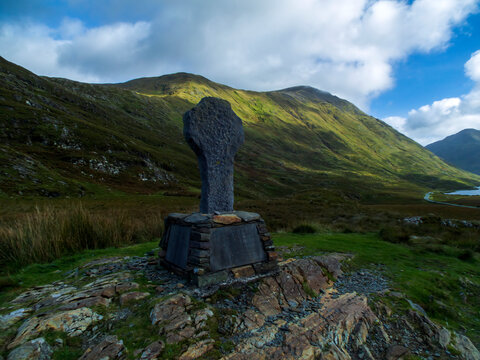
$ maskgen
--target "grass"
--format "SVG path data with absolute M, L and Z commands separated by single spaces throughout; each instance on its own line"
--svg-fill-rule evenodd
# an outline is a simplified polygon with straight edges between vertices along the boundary
M 480 341 L 480 279 L 479 254 L 474 252 L 468 259 L 461 260 L 457 257 L 458 249 L 444 244 L 445 251 L 441 252 L 434 251 L 417 243 L 394 243 L 383 240 L 377 232 L 359 233 L 318 232 L 313 234 L 297 234 L 284 232 L 273 235 L 275 245 L 293 249 L 286 257 L 308 256 L 328 252 L 339 252 L 355 254 L 354 258 L 346 264 L 346 270 L 353 270 L 367 268 L 377 268 L 380 264 L 384 274 L 390 281 L 392 289 L 405 293 L 407 297 L 424 308 L 431 318 L 454 330 L 464 332 L 478 345 Z M 49 263 L 41 264 L 33 264 L 25 267 L 10 276 L 13 286 L 3 289 L 0 293 L 0 304 L 9 300 L 26 288 L 53 282 L 62 278 L 70 271 L 97 258 L 115 256 L 140 256 L 158 246 L 158 240 L 124 247 L 88 250 L 84 250 L 72 255 L 61 257 Z M 139 348 L 145 345 L 142 339 L 143 335 L 130 338 L 128 344 L 132 349 Z M 72 346 L 55 355 L 60 358 L 64 356 L 75 356 L 77 349 L 72 343 Z M 148 329 L 148 319 L 142 315 L 136 322 L 146 329 L 145 337 L 149 338 L 151 333 Z M 130 327 L 128 319 L 124 325 L 117 328 L 118 335 L 123 336 L 128 333 Z M 237 290 L 219 292 L 218 297 L 228 297 L 238 295 Z M 179 348 L 171 347 L 164 353 L 178 353 Z M 135 309 L 143 315 L 145 309 Z M 408 306 L 404 301 L 401 306 Z
M 157 240 L 134 245 L 115 248 L 110 248 L 91 250 L 84 250 L 71 255 L 64 256 L 49 263 L 37 264 L 28 265 L 9 274 L 3 275 L 0 279 L 4 278 L 8 279 L 9 286 L 0 288 L 0 304 L 5 302 L 13 297 L 24 289 L 53 282 L 61 279 L 65 277 L 67 273 L 80 266 L 95 259 L 114 256 L 142 256 L 147 252 L 158 247 L 159 239 L 155 239 Z
M 480 276 L 479 255 L 475 254 L 473 259 L 464 261 L 457 258 L 455 248 L 450 252 L 438 253 L 429 251 L 424 248 L 413 245 L 392 243 L 382 240 L 377 233 L 358 234 L 330 233 L 308 234 L 301 235 L 289 233 L 283 233 L 274 235 L 274 242 L 276 246 L 287 246 L 297 250 L 287 255 L 292 257 L 305 256 L 327 252 L 344 252 L 356 255 L 349 265 L 350 269 L 369 268 L 379 264 L 384 265 L 386 277 L 390 279 L 393 288 L 406 294 L 409 299 L 423 307 L 432 318 L 458 331 L 464 331 L 478 345 L 480 341 Z
M 11 271 L 33 263 L 42 263 L 51 261 L 64 255 L 77 253 L 82 250 L 106 248 L 148 241 L 162 235 L 163 220 L 160 216 L 144 218 L 140 220 L 129 217 L 124 210 L 108 211 L 95 215 L 80 203 L 75 203 L 70 209 L 58 209 L 51 207 L 35 208 L 34 212 L 21 219 L 0 226 L 0 267 L 6 271 Z

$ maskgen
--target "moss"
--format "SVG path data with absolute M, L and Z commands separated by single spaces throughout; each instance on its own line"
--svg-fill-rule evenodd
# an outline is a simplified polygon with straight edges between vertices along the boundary
M 306 281 L 302 283 L 302 286 L 305 293 L 309 296 L 313 298 L 317 297 L 318 295 L 309 285 Z
M 449 344 L 447 345 L 447 349 L 452 355 L 456 356 L 460 356 L 461 354 L 461 352 L 456 349 L 453 345 Z

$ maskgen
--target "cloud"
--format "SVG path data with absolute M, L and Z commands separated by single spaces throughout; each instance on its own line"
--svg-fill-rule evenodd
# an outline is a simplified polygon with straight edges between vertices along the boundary
M 414 139 L 423 145 L 427 145 L 433 142 L 444 138 L 467 128 L 473 128 L 480 129 L 480 50 L 472 54 L 471 58 L 465 63 L 465 72 L 468 77 L 475 81 L 475 85 L 471 92 L 460 97 L 448 98 L 436 101 L 429 105 L 424 105 L 418 109 L 414 109 L 409 112 L 407 118 L 399 117 L 390 117 L 383 120 L 401 132 Z
M 480 82 L 480 50 L 479 50 L 474 53 L 473 53 L 471 58 L 469 59 L 465 65 L 465 69 L 466 75 L 470 77 L 473 81 Z
M 415 52 L 427 52 L 446 47 L 452 35 L 452 30 L 477 8 L 478 0 L 417 0 L 410 4 L 403 0 L 301 0 L 294 2 L 287 0 L 248 0 L 174 1 L 147 2 L 142 13 L 142 2 L 123 0 L 116 3 L 115 12 L 122 15 L 122 22 L 113 22 L 95 27 L 88 27 L 77 19 L 65 19 L 57 29 L 34 23 L 0 23 L 0 53 L 7 58 L 40 74 L 70 77 L 82 81 L 116 82 L 144 76 L 154 76 L 179 71 L 194 72 L 231 86 L 256 90 L 272 90 L 300 84 L 308 84 L 349 99 L 361 107 L 367 107 L 370 99 L 394 85 L 392 64 Z M 124 21 L 130 8 L 135 15 L 136 21 Z

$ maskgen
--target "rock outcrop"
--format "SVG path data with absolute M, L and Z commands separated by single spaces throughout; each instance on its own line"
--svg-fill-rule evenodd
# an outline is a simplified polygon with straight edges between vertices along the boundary
M 420 307 L 407 299 L 405 295 L 390 290 L 387 282 L 380 271 L 362 269 L 353 273 L 343 274 L 340 264 L 350 256 L 339 254 L 288 260 L 280 263 L 280 273 L 262 278 L 236 279 L 231 283 L 199 289 L 166 270 L 157 268 L 149 257 L 97 260 L 65 277 L 64 281 L 36 287 L 22 293 L 3 307 L 0 319 L 0 353 L 9 360 L 26 359 L 46 360 L 72 350 L 81 360 L 98 359 L 121 359 L 130 358 L 152 360 L 166 357 L 187 360 L 203 357 L 228 360 L 283 359 L 320 359 L 324 360 L 381 359 L 395 360 L 405 358 L 480 360 L 480 354 L 470 339 L 463 334 L 454 332 L 432 321 Z

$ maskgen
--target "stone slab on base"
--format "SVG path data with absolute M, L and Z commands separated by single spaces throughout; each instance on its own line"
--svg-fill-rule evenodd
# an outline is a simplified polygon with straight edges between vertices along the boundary
M 161 264 L 176 273 L 189 279 L 199 286 L 204 286 L 226 281 L 230 278 L 239 278 L 265 274 L 277 270 L 277 255 L 274 250 L 273 243 L 263 220 L 259 214 L 242 211 L 225 213 L 205 214 L 196 213 L 192 214 L 170 214 L 165 220 L 165 231 L 160 244 L 163 250 L 164 256 L 161 260 Z

